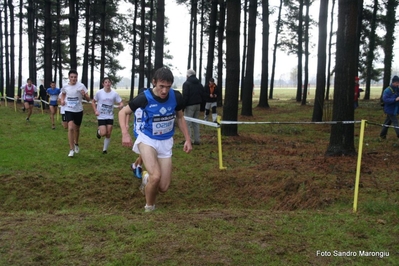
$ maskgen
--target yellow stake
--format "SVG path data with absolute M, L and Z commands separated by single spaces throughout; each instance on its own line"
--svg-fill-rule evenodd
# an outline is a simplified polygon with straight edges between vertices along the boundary
M 218 138 L 218 147 L 219 153 L 218 151 L 219 157 L 219 168 L 220 170 L 224 170 L 228 168 L 227 167 L 223 167 L 222 150 L 222 143 L 221 132 L 221 128 L 220 126 L 217 128 Z M 221 117 L 219 116 L 217 116 L 217 121 L 219 125 L 220 125 Z
M 353 208 L 353 212 L 355 213 L 357 212 L 358 194 L 359 190 L 360 174 L 361 169 L 362 153 L 364 136 L 364 132 L 365 128 L 366 120 L 361 120 L 361 124 L 359 141 L 358 156 L 357 164 L 356 177 L 354 193 L 354 199 Z

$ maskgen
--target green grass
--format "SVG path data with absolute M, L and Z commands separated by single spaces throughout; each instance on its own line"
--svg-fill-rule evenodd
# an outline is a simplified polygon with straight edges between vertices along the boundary
M 2 101 L 0 115 L 0 265 L 284 265 L 399 265 L 399 213 L 398 148 L 393 148 L 394 136 L 392 128 L 385 142 L 376 141 L 380 127 L 370 125 L 366 128 L 358 211 L 355 215 L 352 211 L 353 189 L 357 157 L 324 158 L 329 139 L 329 125 L 239 125 L 239 137 L 223 137 L 223 160 L 226 170 L 219 170 L 216 131 L 201 125 L 202 146 L 195 146 L 191 154 L 185 154 L 177 143 L 173 151 L 173 181 L 168 192 L 158 196 L 156 212 L 143 213 L 144 199 L 138 189 L 140 181 L 132 177 L 129 166 L 136 156 L 129 148 L 122 147 L 120 131 L 116 121 L 108 154 L 102 155 L 102 141 L 95 138 L 96 120 L 90 107 L 86 107 L 81 132 L 80 147 L 82 151 L 73 158 L 68 158 L 67 133 L 58 122 L 56 130 L 52 130 L 47 110 L 43 116 L 36 107 L 29 124 L 20 108 L 15 113 L 12 106 L 6 107 Z M 310 121 L 313 106 L 302 106 L 292 101 L 273 101 L 269 110 L 254 108 L 254 118 L 239 117 L 239 121 Z M 360 102 L 360 108 L 356 110 L 356 118 L 381 123 L 384 117 L 377 101 Z M 360 256 L 360 251 L 389 252 L 389 257 Z M 334 252 L 356 252 L 357 256 L 334 256 Z M 183 136 L 178 131 L 174 143 L 182 142 Z M 317 256 L 318 252 L 330 252 L 331 256 Z M 357 124 L 355 137 L 358 142 L 359 128 Z

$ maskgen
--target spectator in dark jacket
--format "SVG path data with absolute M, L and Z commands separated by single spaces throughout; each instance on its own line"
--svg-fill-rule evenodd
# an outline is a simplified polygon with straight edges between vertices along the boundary
M 399 128 L 397 128 L 399 125 L 398 121 L 397 116 L 399 112 L 399 76 L 394 76 L 392 80 L 391 85 L 386 88 L 383 92 L 382 98 L 384 105 L 384 111 L 386 115 L 386 120 L 385 118 L 384 124 L 389 126 L 393 125 L 397 136 L 399 139 Z M 388 131 L 388 127 L 383 127 L 380 133 L 380 138 L 385 140 Z
M 198 119 L 200 112 L 200 106 L 204 98 L 204 88 L 197 77 L 195 71 L 190 68 L 187 72 L 187 79 L 183 85 L 183 89 L 182 93 L 185 105 L 184 116 L 194 118 Z M 192 122 L 188 120 L 187 122 L 188 130 L 190 135 L 191 141 L 194 145 L 200 145 L 200 139 L 199 124 Z M 194 135 L 193 137 L 192 132 Z

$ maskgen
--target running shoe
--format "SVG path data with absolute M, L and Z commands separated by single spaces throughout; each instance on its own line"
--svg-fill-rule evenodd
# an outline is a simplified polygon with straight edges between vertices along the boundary
M 68 153 L 68 157 L 73 157 L 74 155 L 74 150 L 70 150 L 69 155 Z
M 139 166 L 136 167 L 135 163 L 132 163 L 131 166 L 132 171 L 134 176 L 139 179 L 143 178 L 142 177 L 142 168 L 143 167 Z
M 99 139 L 101 139 L 101 135 L 99 133 L 97 128 L 96 135 L 96 137 Z
M 151 212 L 155 210 L 155 205 L 149 206 L 147 205 L 144 207 L 146 213 L 147 212 Z
M 80 150 L 78 145 L 76 143 L 74 147 L 74 152 L 77 153 L 79 153 Z

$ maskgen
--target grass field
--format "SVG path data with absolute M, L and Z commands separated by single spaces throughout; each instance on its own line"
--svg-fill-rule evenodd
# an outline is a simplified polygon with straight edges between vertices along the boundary
M 130 149 L 122 147 L 120 132 L 117 121 L 107 155 L 102 154 L 102 141 L 95 138 L 96 120 L 90 106 L 86 105 L 81 130 L 80 153 L 68 159 L 67 132 L 59 125 L 52 131 L 47 109 L 43 115 L 37 107 L 28 123 L 19 103 L 15 112 L 12 103 L 6 107 L 1 101 L 0 117 L 0 265 L 284 265 L 399 265 L 399 195 L 398 162 L 399 150 L 394 132 L 391 128 L 385 142 L 378 141 L 379 126 L 369 124 L 365 133 L 358 212 L 353 214 L 353 194 L 357 157 L 328 157 L 324 156 L 329 140 L 330 125 L 281 125 L 277 124 L 239 125 L 239 137 L 223 137 L 223 160 L 226 170 L 219 170 L 216 131 L 212 128 L 201 125 L 201 143 L 189 154 L 183 153 L 181 145 L 176 144 L 173 150 L 173 179 L 169 192 L 158 196 L 156 212 L 143 213 L 144 199 L 138 189 L 140 181 L 134 178 L 129 168 L 136 156 Z M 254 117 L 239 116 L 239 121 L 311 121 L 312 105 L 301 106 L 294 101 L 272 100 L 270 109 L 254 108 Z M 385 117 L 377 101 L 361 101 L 354 117 L 381 124 Z M 184 139 L 178 130 L 175 144 Z M 360 127 L 356 123 L 356 146 Z

